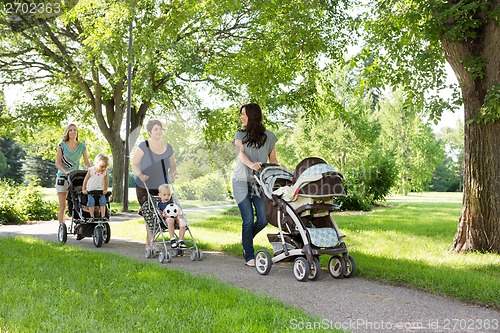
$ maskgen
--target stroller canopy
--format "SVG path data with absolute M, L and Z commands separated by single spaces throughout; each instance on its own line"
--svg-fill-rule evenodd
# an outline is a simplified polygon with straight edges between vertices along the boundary
M 346 193 L 342 184 L 344 180 L 343 175 L 337 172 L 333 167 L 326 163 L 323 159 L 315 157 L 303 159 L 297 166 L 293 175 L 293 184 L 300 184 L 298 195 L 310 197 L 346 196 Z M 309 179 L 317 179 L 312 181 L 306 181 Z
M 85 170 L 76 170 L 69 173 L 68 176 L 69 189 L 72 190 L 77 190 L 77 186 L 78 187 L 82 186 L 87 173 L 87 171 Z
M 263 166 L 256 174 L 263 191 L 266 197 L 271 198 L 273 192 L 278 188 L 293 184 L 292 183 L 292 179 L 293 177 L 291 173 L 279 166 L 274 164 L 264 164 Z

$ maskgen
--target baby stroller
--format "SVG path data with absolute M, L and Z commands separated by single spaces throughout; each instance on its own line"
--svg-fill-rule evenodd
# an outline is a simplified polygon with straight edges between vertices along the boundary
M 318 158 L 306 158 L 298 164 L 293 175 L 279 166 L 271 164 L 265 164 L 254 176 L 264 195 L 267 220 L 279 229 L 277 234 L 267 234 L 268 238 L 273 247 L 274 257 L 265 250 L 259 250 L 256 255 L 255 268 L 259 274 L 266 275 L 270 272 L 272 264 L 282 261 L 293 261 L 293 274 L 298 281 L 315 280 L 319 278 L 320 270 L 319 255 L 331 255 L 328 266 L 330 274 L 335 278 L 352 277 L 355 272 L 355 261 L 348 253 L 347 248 L 336 224 L 330 214 L 341 207 L 333 203 L 334 197 L 346 195 L 343 185 L 344 177 L 322 159 Z
M 186 251 L 190 253 L 190 259 L 193 261 L 203 259 L 203 252 L 199 249 L 188 225 L 186 230 L 189 234 L 190 239 L 184 239 L 187 248 L 183 249 L 176 248 L 172 249 L 169 242 L 165 239 L 164 233 L 168 231 L 168 227 L 166 222 L 163 217 L 158 205 L 161 201 L 160 197 L 149 194 L 149 191 L 146 185 L 146 190 L 148 193 L 147 199 L 141 207 L 139 212 L 144 218 L 153 235 L 151 250 L 145 252 L 146 259 L 147 258 L 155 257 L 157 255 L 160 263 L 167 262 L 167 263 L 171 262 L 172 257 L 180 256 L 184 256 L 185 252 Z M 174 191 L 173 196 L 173 200 L 176 205 L 182 209 Z M 184 213 L 183 213 L 177 217 L 184 220 L 187 225 L 187 220 Z M 157 254 L 157 251 L 156 244 L 161 243 L 161 248 Z M 179 228 L 175 222 L 175 229 Z M 169 253 L 171 249 L 172 254 Z
M 87 171 L 85 170 L 76 170 L 68 174 L 68 189 L 67 202 L 68 212 L 71 216 L 71 224 L 68 230 L 66 223 L 59 224 L 58 236 L 58 240 L 64 244 L 67 240 L 67 234 L 73 234 L 77 235 L 77 240 L 87 237 L 92 237 L 95 247 L 101 247 L 103 243 L 107 243 L 110 241 L 111 233 L 110 227 L 108 222 L 110 215 L 110 209 L 109 198 L 112 192 L 108 191 L 106 195 L 106 212 L 104 217 L 100 217 L 100 211 L 98 206 L 90 208 L 86 206 L 88 195 L 93 195 L 97 203 L 99 196 L 103 193 L 100 191 L 93 191 L 86 195 L 82 193 L 82 187 Z M 91 223 L 89 209 L 94 209 L 94 213 L 95 219 Z

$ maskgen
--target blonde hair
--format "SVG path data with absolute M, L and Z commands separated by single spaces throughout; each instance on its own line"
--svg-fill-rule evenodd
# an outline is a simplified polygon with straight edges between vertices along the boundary
M 173 186 L 170 184 L 163 184 L 159 186 L 158 189 L 159 192 L 165 192 L 163 191 L 169 190 L 171 195 L 172 193 L 173 195 Z
M 94 160 L 94 164 L 101 163 L 106 166 L 109 166 L 109 159 L 106 155 L 102 154 L 98 154 L 95 158 Z
M 64 131 L 63 136 L 63 141 L 66 142 L 69 140 L 69 132 L 71 127 L 75 127 L 75 128 L 77 132 L 76 141 L 78 141 L 78 129 L 76 125 L 74 124 L 70 124 L 68 125 L 67 125 Z

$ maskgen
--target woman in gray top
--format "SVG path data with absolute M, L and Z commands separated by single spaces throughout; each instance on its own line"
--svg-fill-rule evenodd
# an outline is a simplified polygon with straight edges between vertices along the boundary
M 238 205 L 242 219 L 242 243 L 244 251 L 244 257 L 247 266 L 255 266 L 255 257 L 253 245 L 253 239 L 267 224 L 264 202 L 260 192 L 253 177 L 253 171 L 259 170 L 263 163 L 269 162 L 278 164 L 275 146 L 277 139 L 275 135 L 270 131 L 266 130 L 262 122 L 262 110 L 258 104 L 251 103 L 244 105 L 240 108 L 240 118 L 242 122 L 243 128 L 237 131 L 234 137 L 233 143 L 237 152 L 237 162 L 232 181 L 234 197 Z M 253 220 L 256 214 L 256 221 Z

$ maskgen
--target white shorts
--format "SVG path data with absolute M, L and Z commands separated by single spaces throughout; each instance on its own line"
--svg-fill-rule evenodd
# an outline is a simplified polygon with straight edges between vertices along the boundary
M 67 176 L 57 176 L 55 185 L 56 191 L 57 193 L 62 192 L 68 192 L 68 188 L 69 184 L 68 181 Z

